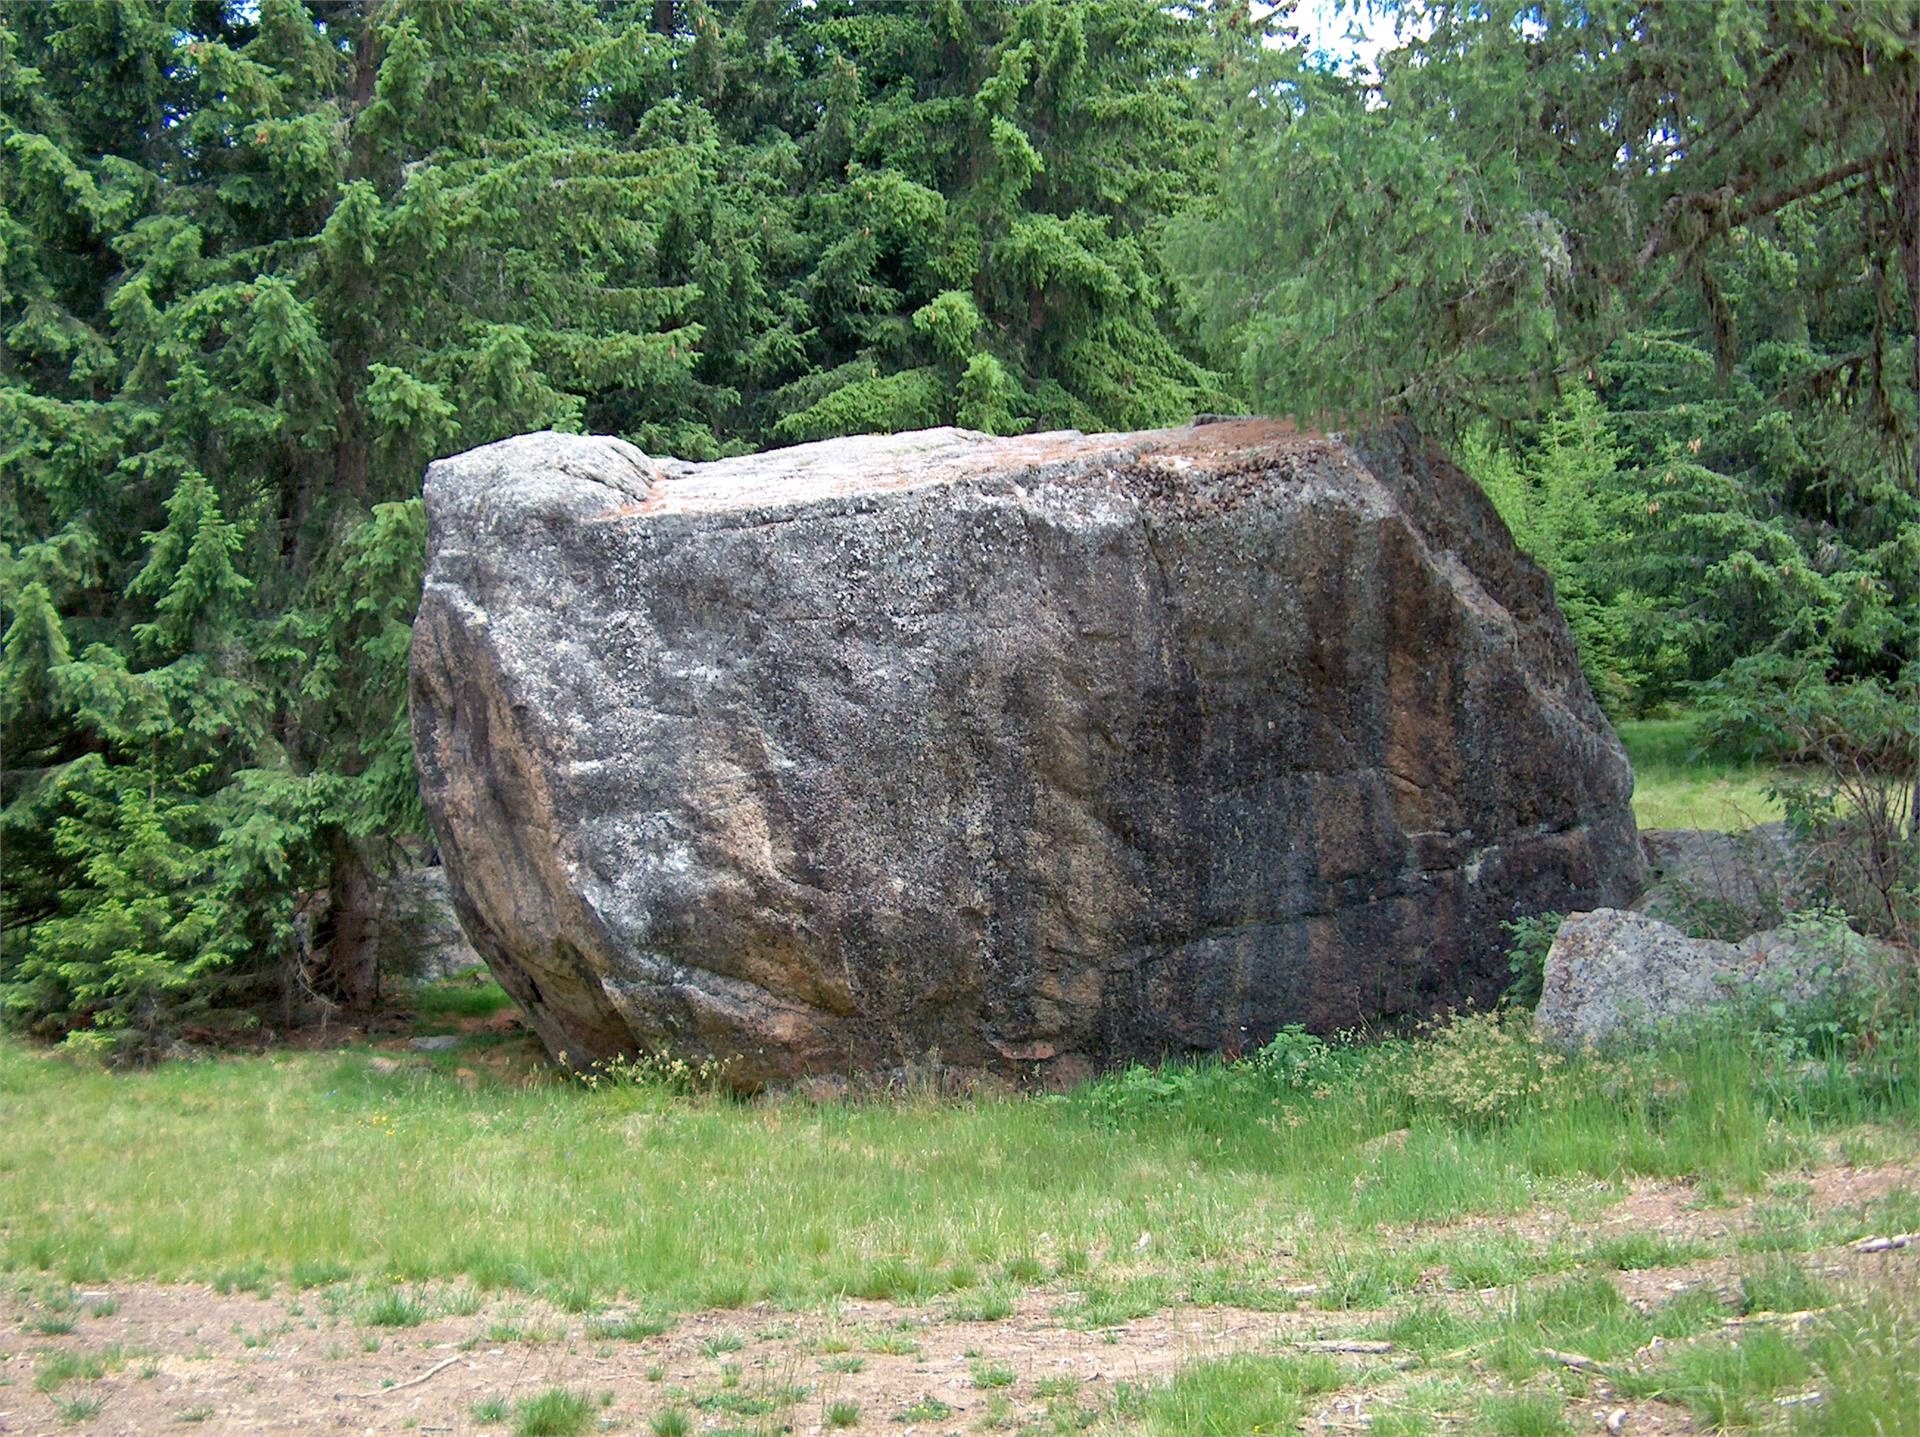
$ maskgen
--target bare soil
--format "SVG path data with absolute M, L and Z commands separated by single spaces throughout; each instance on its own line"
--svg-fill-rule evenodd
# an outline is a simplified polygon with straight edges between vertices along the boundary
M 517 1295 L 492 1295 L 473 1312 L 394 1328 L 366 1325 L 366 1293 L 353 1287 L 224 1294 L 204 1285 L 127 1282 L 73 1290 L 67 1306 L 49 1305 L 47 1283 L 20 1276 L 0 1294 L 0 1434 L 301 1433 L 503 1433 L 512 1423 L 476 1421 L 475 1405 L 494 1398 L 511 1405 L 555 1386 L 594 1394 L 606 1426 L 640 1433 L 666 1407 L 685 1408 L 696 1433 L 730 1429 L 775 1433 L 934 1434 L 1049 1420 L 1049 1405 L 1101 1409 L 1118 1384 L 1154 1381 L 1195 1359 L 1358 1335 L 1390 1314 L 1298 1310 L 1278 1312 L 1178 1305 L 1110 1329 L 1086 1330 L 1066 1321 L 1072 1298 L 1056 1288 L 1031 1288 L 1002 1321 L 949 1321 L 936 1309 L 857 1300 L 803 1313 L 757 1307 L 686 1315 L 658 1336 L 622 1340 L 599 1332 L 619 1311 L 580 1316 Z M 1703 1208 L 1684 1184 L 1640 1184 L 1581 1231 L 1597 1240 L 1617 1230 L 1722 1242 L 1756 1225 L 1757 1200 Z M 1303 1429 L 1311 1433 L 1361 1432 L 1416 1384 L 1448 1370 L 1491 1392 L 1495 1383 L 1470 1365 L 1424 1368 L 1393 1350 L 1341 1355 L 1355 1379 L 1346 1390 L 1319 1400 Z M 1730 1294 L 1765 1255 L 1737 1253 L 1661 1268 L 1608 1274 L 1630 1301 L 1650 1307 L 1696 1287 Z M 1694 1431 L 1686 1411 L 1657 1402 L 1616 1400 L 1602 1377 L 1568 1408 L 1580 1430 L 1664 1434 Z M 1920 1181 L 1914 1166 L 1830 1167 L 1805 1175 L 1804 1201 L 1817 1213 L 1847 1210 Z M 1801 1255 L 1807 1266 L 1844 1290 L 1917 1279 L 1919 1245 L 1871 1255 L 1833 1246 Z M 108 1370 L 96 1379 L 76 1377 L 44 1393 L 33 1379 L 62 1353 L 100 1357 Z M 1564 1229 L 1562 1216 L 1526 1213 L 1474 1222 L 1474 1230 L 1533 1237 Z M 828 1405 L 858 1403 L 857 1423 L 830 1430 Z M 97 1397 L 98 1413 L 76 1419 L 57 1403 Z

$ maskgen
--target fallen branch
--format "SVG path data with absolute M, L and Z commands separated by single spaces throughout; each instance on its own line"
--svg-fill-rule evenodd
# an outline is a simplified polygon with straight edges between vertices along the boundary
M 343 1394 L 341 1396 L 364 1399 L 379 1397 L 422 1384 L 447 1368 L 461 1361 L 459 1354 L 445 1359 L 420 1375 L 403 1382 L 369 1392 Z
M 1859 1253 L 1873 1253 L 1907 1248 L 1920 1242 L 1920 1233 L 1907 1232 L 1886 1236 L 1870 1237 L 1853 1242 L 1849 1246 L 1852 1251 Z
M 1303 1350 L 1324 1353 L 1360 1355 L 1383 1355 L 1394 1351 L 1392 1342 L 1382 1341 L 1326 1339 L 1296 1339 L 1292 1345 Z
M 1789 1312 L 1764 1312 L 1722 1319 L 1722 1327 L 1739 1327 L 1759 1325 L 1798 1325 L 1814 1317 L 1836 1310 L 1836 1305 Z
M 1577 1371 L 1599 1370 L 1605 1365 L 1581 1354 L 1551 1349 L 1538 1349 L 1536 1355 L 1543 1359 Z

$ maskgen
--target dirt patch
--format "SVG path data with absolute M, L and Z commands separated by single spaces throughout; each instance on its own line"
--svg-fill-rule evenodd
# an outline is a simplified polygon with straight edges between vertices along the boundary
M 91 1434 L 143 1434 L 189 1424 L 193 1432 L 499 1432 L 504 1424 L 476 1421 L 473 1408 L 491 1398 L 511 1404 L 554 1386 L 580 1390 L 606 1402 L 604 1415 L 635 1431 L 665 1407 L 687 1408 L 697 1427 L 784 1425 L 805 1433 L 824 1429 L 827 1404 L 857 1403 L 860 1417 L 842 1430 L 854 1433 L 971 1426 L 998 1400 L 1026 1418 L 1041 1415 L 1051 1400 L 1101 1407 L 1118 1383 L 1151 1381 L 1198 1357 L 1273 1345 L 1326 1326 L 1326 1315 L 1176 1308 L 1101 1331 L 1059 1325 L 1060 1293 L 1030 1292 L 1006 1319 L 994 1322 L 942 1321 L 937 1313 L 880 1303 L 846 1302 L 829 1311 L 792 1315 L 766 1306 L 693 1315 L 661 1334 L 631 1340 L 605 1334 L 620 1314 L 580 1317 L 525 1299 L 496 1299 L 475 1312 L 397 1328 L 366 1325 L 366 1296 L 341 1290 L 224 1295 L 199 1285 L 118 1284 L 73 1292 L 72 1333 L 35 1333 L 49 1311 L 25 1293 L 8 1297 L 0 1337 L 0 1434 L 69 1431 L 55 1402 L 84 1396 L 102 1403 L 84 1429 Z M 60 1353 L 104 1359 L 108 1371 L 42 1393 L 33 1381 Z
M 1102 1410 L 1120 1384 L 1159 1380 L 1193 1360 L 1246 1350 L 1272 1350 L 1377 1325 L 1384 1313 L 1265 1312 L 1180 1306 L 1103 1330 L 1061 1325 L 1061 1293 L 1033 1289 L 1000 1321 L 947 1321 L 929 1309 L 855 1300 L 799 1315 L 766 1306 L 694 1314 L 656 1336 L 615 1336 L 624 1314 L 575 1315 L 525 1298 L 495 1298 L 472 1312 L 396 1327 L 368 1325 L 368 1295 L 345 1287 L 259 1296 L 190 1285 L 116 1284 L 64 1293 L 57 1313 L 36 1293 L 17 1288 L 5 1298 L 0 1343 L 0 1434 L 71 1432 L 57 1403 L 85 1397 L 101 1404 L 83 1430 L 95 1434 L 141 1434 L 187 1426 L 197 1432 L 500 1432 L 505 1424 L 476 1419 L 475 1407 L 493 1398 L 510 1406 L 554 1386 L 589 1393 L 622 1428 L 641 1431 L 664 1408 L 684 1408 L 699 1430 L 720 1426 L 822 1433 L 830 1404 L 855 1404 L 851 1433 L 960 1430 L 996 1417 L 1016 1428 L 1062 1405 Z M 1365 1431 L 1373 1414 L 1393 1409 L 1410 1380 L 1429 1377 L 1392 1351 L 1341 1358 L 1356 1372 L 1356 1386 L 1316 1403 L 1307 1432 Z M 1705 1285 L 1731 1298 L 1759 1259 L 1749 1255 L 1611 1276 L 1630 1300 L 1650 1306 Z M 1634 1433 L 1691 1432 L 1688 1414 L 1657 1402 L 1617 1400 L 1601 1380 L 1572 1407 L 1596 1428 L 1623 1406 Z M 1873 1255 L 1836 1247 L 1806 1256 L 1809 1267 L 1856 1291 L 1893 1278 L 1893 1265 L 1918 1261 L 1911 1249 Z M 105 1370 L 41 1391 L 33 1380 L 64 1356 L 95 1358 Z M 72 1332 L 35 1332 L 50 1319 L 72 1321 Z
M 1393 1309 L 1335 1314 L 1178 1305 L 1107 1329 L 1072 1326 L 1069 1294 L 1053 1286 L 1026 1290 L 1000 1321 L 951 1321 L 941 1309 L 849 1300 L 799 1314 L 767 1306 L 697 1313 L 649 1335 L 635 1313 L 572 1314 L 534 1299 L 439 1289 L 408 1294 L 437 1315 L 404 1325 L 375 1324 L 374 1295 L 355 1285 L 249 1294 L 184 1284 L 120 1283 L 75 1289 L 19 1275 L 0 1295 L 0 1434 L 201 1432 L 502 1433 L 512 1424 L 475 1415 L 480 1403 L 515 1404 L 555 1386 L 589 1394 L 623 1430 L 644 1431 L 661 1410 L 684 1409 L 697 1432 L 720 1428 L 823 1434 L 831 1406 L 849 1434 L 926 1433 L 1052 1421 L 1065 1408 L 1097 1414 L 1121 1384 L 1156 1381 L 1195 1359 L 1374 1331 Z M 1596 1244 L 1623 1232 L 1732 1247 L 1756 1222 L 1757 1201 L 1702 1209 L 1686 1184 L 1639 1183 L 1579 1231 Z M 1355 1375 L 1351 1387 L 1317 1402 L 1304 1431 L 1358 1433 L 1435 1373 L 1392 1351 L 1339 1357 Z M 1666 1267 L 1607 1273 L 1628 1300 L 1646 1309 L 1705 1287 L 1733 1308 L 1744 1276 L 1769 1262 L 1767 1253 L 1731 1252 Z M 1838 1291 L 1861 1292 L 1920 1271 L 1920 1245 L 1877 1254 L 1829 1245 L 1796 1258 Z M 1811 1205 L 1829 1211 L 1857 1208 L 1914 1184 L 1913 1165 L 1831 1168 L 1804 1175 Z M 1692 1432 L 1689 1414 L 1657 1402 L 1618 1400 L 1600 1377 L 1569 1405 L 1578 1430 L 1599 1430 L 1623 1407 L 1622 1430 L 1638 1434 Z M 1565 1234 L 1566 1217 L 1532 1212 L 1449 1227 L 1449 1233 Z M 1463 1366 L 1462 1421 L 1492 1378 Z
M 1809 1199 L 1814 1206 L 1822 1208 L 1858 1207 L 1898 1193 L 1920 1190 L 1920 1165 L 1887 1163 L 1867 1167 L 1841 1166 L 1820 1169 L 1807 1177 L 1810 1189 Z
M 1397 1246 L 1416 1247 L 1449 1240 L 1503 1238 L 1544 1247 L 1575 1232 L 1591 1247 L 1622 1237 L 1643 1237 L 1678 1244 L 1725 1246 L 1764 1230 L 1777 1203 L 1771 1198 L 1740 1197 L 1710 1202 L 1689 1182 L 1642 1179 L 1629 1183 L 1624 1194 L 1596 1212 L 1583 1204 L 1573 1209 L 1558 1203 L 1546 1203 L 1514 1213 L 1477 1215 L 1454 1222 L 1383 1229 L 1383 1235 Z M 1776 1184 L 1795 1184 L 1794 1205 L 1827 1215 L 1859 1209 L 1900 1192 L 1920 1191 L 1920 1164 L 1887 1163 L 1868 1166 L 1833 1166 L 1796 1174 L 1777 1174 Z

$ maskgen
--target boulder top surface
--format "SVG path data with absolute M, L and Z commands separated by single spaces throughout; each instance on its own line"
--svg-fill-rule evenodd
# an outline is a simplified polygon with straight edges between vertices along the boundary
M 846 436 L 707 462 L 654 457 L 617 438 L 545 431 L 518 436 L 436 462 L 429 470 L 429 485 L 478 468 L 510 481 L 526 481 L 555 470 L 613 487 L 626 497 L 599 518 L 664 516 L 792 506 L 877 494 L 925 489 L 996 477 L 1066 478 L 1078 473 L 1137 466 L 1159 469 L 1171 475 L 1271 464 L 1291 454 L 1344 449 L 1339 439 L 1301 431 L 1287 422 L 1261 418 L 1204 418 L 1187 425 L 1151 431 L 1088 433 L 1068 429 L 1007 438 L 951 426 L 885 435 Z

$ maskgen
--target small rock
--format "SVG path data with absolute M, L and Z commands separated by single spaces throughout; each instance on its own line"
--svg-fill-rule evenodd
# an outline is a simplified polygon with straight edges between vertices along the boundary
M 462 1040 L 458 1035 L 434 1035 L 416 1037 L 410 1040 L 409 1046 L 414 1052 L 434 1052 L 447 1051 L 457 1047 Z
M 1832 926 L 1790 923 L 1733 943 L 1691 938 L 1678 929 L 1640 913 L 1613 909 L 1571 914 L 1562 925 L 1547 956 L 1535 1026 L 1544 1039 L 1564 1047 L 1606 1042 L 1697 1020 L 1712 1010 L 1758 999 L 1776 999 L 1798 1006 L 1883 982 L 1896 953 L 1887 945 Z

